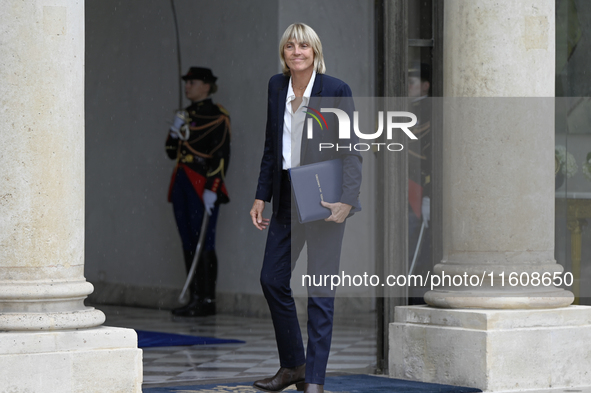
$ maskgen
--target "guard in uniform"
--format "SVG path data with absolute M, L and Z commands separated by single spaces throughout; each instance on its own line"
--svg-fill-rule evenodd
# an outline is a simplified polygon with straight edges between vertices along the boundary
M 215 251 L 215 239 L 216 225 L 220 204 L 228 203 L 229 199 L 224 180 L 229 165 L 231 132 L 229 114 L 221 105 L 213 103 L 209 96 L 217 91 L 216 78 L 208 68 L 191 67 L 187 74 L 181 77 L 185 82 L 185 96 L 193 102 L 184 110 L 176 113 L 166 141 L 166 151 L 168 156 L 176 161 L 169 189 L 168 199 L 172 202 L 176 222 L 182 241 L 185 265 L 188 274 L 194 257 L 204 214 L 210 215 L 204 246 L 190 288 L 191 300 L 186 306 L 172 310 L 173 315 L 188 317 L 212 315 L 216 313 L 215 298 L 215 291 L 217 275 L 217 257 Z
M 426 278 L 428 271 L 432 270 L 430 215 L 432 159 L 432 138 L 431 115 L 432 107 L 430 98 L 431 76 L 431 70 L 429 64 L 414 62 L 409 69 L 409 96 L 411 100 L 410 109 L 417 117 L 417 123 L 411 130 L 418 139 L 408 141 L 408 172 L 409 180 L 408 184 L 409 194 L 408 222 L 409 228 L 409 269 L 416 252 L 416 259 L 412 274 L 421 275 Z M 427 289 L 426 287 L 409 287 L 409 305 L 424 304 L 423 296 Z M 422 234 L 420 229 L 424 226 Z

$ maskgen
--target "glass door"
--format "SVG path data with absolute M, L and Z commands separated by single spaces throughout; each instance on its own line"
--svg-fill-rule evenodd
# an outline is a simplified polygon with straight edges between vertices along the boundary
M 394 155 L 382 155 L 377 158 L 377 204 L 385 209 L 383 216 L 376 220 L 376 232 L 383 235 L 376 240 L 376 270 L 386 277 L 392 275 L 423 274 L 432 269 L 433 264 L 441 260 L 442 251 L 441 238 L 441 145 L 442 136 L 437 125 L 440 120 L 434 113 L 439 113 L 433 106 L 433 97 L 442 97 L 442 64 L 443 2 L 439 0 L 384 0 L 376 2 L 376 94 L 386 99 L 403 98 L 407 111 L 417 114 L 417 124 L 411 129 L 419 139 L 411 142 L 404 140 L 405 149 Z M 377 300 L 378 314 L 378 364 L 386 373 L 388 365 L 388 326 L 394 319 L 394 310 L 396 306 L 422 303 L 422 296 L 426 290 L 424 286 L 406 286 L 400 287 L 385 287 Z

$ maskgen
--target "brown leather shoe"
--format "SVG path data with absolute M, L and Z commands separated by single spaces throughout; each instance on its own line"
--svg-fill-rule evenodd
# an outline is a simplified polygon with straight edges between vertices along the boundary
M 304 393 L 322 393 L 324 392 L 323 385 L 316 384 L 312 384 L 306 383 L 304 387 Z
M 287 368 L 281 367 L 275 376 L 256 381 L 254 382 L 253 387 L 256 389 L 266 392 L 280 392 L 295 383 L 297 390 L 304 390 L 305 368 L 305 363 L 301 365 L 293 368 Z

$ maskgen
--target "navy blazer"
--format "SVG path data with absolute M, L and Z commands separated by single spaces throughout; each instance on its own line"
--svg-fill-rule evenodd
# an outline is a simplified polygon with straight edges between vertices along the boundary
M 321 108 L 337 108 L 345 111 L 349 116 L 351 127 L 349 140 L 339 140 L 338 118 L 335 114 L 328 112 L 321 112 L 328 125 L 322 128 L 314 119 L 313 124 L 313 139 L 307 139 L 307 120 L 310 115 L 306 115 L 302 135 L 301 158 L 301 165 L 339 158 L 343 159 L 343 189 L 340 202 L 352 205 L 358 200 L 362 177 L 361 168 L 361 155 L 353 147 L 359 141 L 352 129 L 354 107 L 351 90 L 347 84 L 339 79 L 322 74 L 316 74 L 308 107 L 316 109 L 319 113 Z M 285 108 L 289 81 L 290 77 L 282 74 L 278 74 L 271 77 L 268 87 L 268 105 L 265 144 L 256 194 L 255 198 L 268 202 L 273 201 L 273 214 L 278 212 L 281 185 L 282 163 L 282 139 Z M 320 143 L 331 143 L 335 147 L 320 149 Z

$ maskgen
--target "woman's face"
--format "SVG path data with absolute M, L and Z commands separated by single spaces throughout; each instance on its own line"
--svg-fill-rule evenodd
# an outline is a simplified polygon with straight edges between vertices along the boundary
M 185 96 L 190 100 L 194 102 L 200 101 L 205 99 L 209 96 L 210 86 L 201 80 L 187 80 L 185 83 Z
M 287 66 L 291 72 L 299 72 L 311 70 L 314 65 L 314 52 L 312 48 L 308 43 L 302 42 L 298 42 L 293 39 L 289 39 L 284 46 L 284 58 Z

